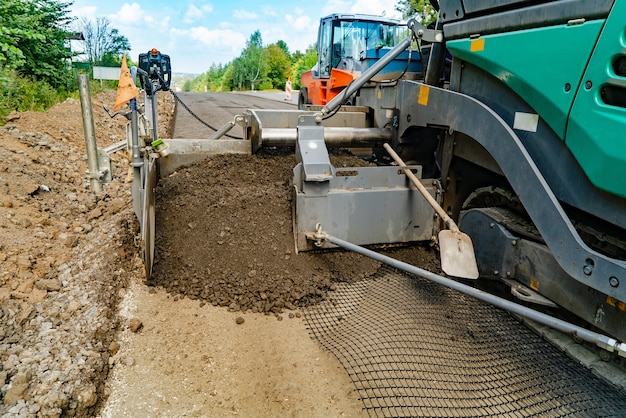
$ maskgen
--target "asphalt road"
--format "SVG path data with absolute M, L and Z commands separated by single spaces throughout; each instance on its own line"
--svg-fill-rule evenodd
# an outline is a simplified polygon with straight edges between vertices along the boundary
M 229 93 L 175 93 L 179 100 L 177 107 L 173 138 L 181 138 L 192 139 L 207 138 L 222 126 L 233 120 L 234 116 L 242 113 L 247 109 L 286 109 L 293 110 L 297 109 L 297 95 L 292 95 L 292 101 L 284 101 L 284 93 L 247 92 L 243 93 L 227 92 Z M 243 136 L 243 130 L 238 124 L 228 133 L 235 136 Z M 185 105 L 190 109 L 186 110 Z

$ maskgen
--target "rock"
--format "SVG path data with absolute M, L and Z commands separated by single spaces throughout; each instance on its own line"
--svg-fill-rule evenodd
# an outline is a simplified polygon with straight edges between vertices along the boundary
M 77 311 L 80 307 L 80 305 L 78 302 L 74 301 L 70 301 L 68 304 L 67 309 L 68 312 L 73 312 Z
M 114 341 L 109 345 L 108 351 L 109 349 L 109 353 L 113 356 L 116 355 L 120 348 L 120 344 L 118 342 Z
M 20 119 L 20 115 L 18 112 L 14 110 L 7 116 L 6 117 L 6 121 L 9 122 L 13 122 L 19 119 Z
M 59 391 L 53 391 L 41 397 L 39 402 L 42 407 L 41 416 L 60 416 L 62 412 L 67 406 L 69 402 L 68 396 Z
M 245 321 L 246 320 L 242 317 L 237 317 L 235 321 L 236 323 L 236 324 L 240 325 L 244 323 Z
M 36 303 L 41 302 L 46 299 L 47 295 L 47 291 L 43 289 L 35 288 L 29 293 L 28 297 L 28 301 L 31 303 Z
M 0 207 L 8 208 L 12 208 L 14 206 L 13 201 L 10 196 L 1 196 L 0 199 Z
M 25 299 L 29 296 L 27 294 L 19 291 L 13 291 L 11 292 L 11 296 L 13 299 L 17 299 L 22 300 L 20 299 Z
M 79 237 L 75 234 L 62 233 L 58 235 L 58 237 L 59 241 L 65 246 L 69 248 L 73 248 L 77 245 L 79 241 Z
M 116 213 L 123 209 L 126 205 L 126 202 L 122 199 L 118 198 L 114 198 L 109 204 L 109 209 L 112 213 Z
M 29 255 L 19 255 L 17 259 L 17 265 L 21 268 L 28 269 L 32 267 L 32 261 Z
M 11 295 L 11 289 L 8 287 L 0 287 L 0 303 L 2 303 L 10 299 Z
M 91 407 L 97 403 L 98 398 L 95 385 L 92 382 L 85 387 L 81 388 L 77 396 L 79 406 L 84 407 Z
M 5 404 L 12 405 L 16 403 L 20 400 L 27 399 L 28 397 L 26 393 L 27 391 L 30 379 L 30 373 L 18 373 L 13 379 L 10 386 L 5 395 L 4 400 Z
M 100 207 L 97 207 L 91 211 L 87 217 L 88 221 L 99 218 L 103 215 L 102 211 Z
M 39 279 L 35 284 L 35 286 L 39 289 L 45 290 L 48 291 L 59 291 L 61 288 L 61 282 L 57 279 Z
M 136 318 L 132 318 L 129 323 L 129 326 L 128 326 L 131 332 L 136 333 L 140 331 L 143 326 L 142 321 Z

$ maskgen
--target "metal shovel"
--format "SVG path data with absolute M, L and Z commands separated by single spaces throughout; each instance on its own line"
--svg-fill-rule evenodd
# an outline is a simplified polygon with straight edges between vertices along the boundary
M 441 264 L 442 270 L 448 275 L 461 278 L 473 279 L 477 279 L 479 275 L 477 264 L 471 239 L 468 235 L 460 231 L 456 224 L 426 189 L 398 155 L 389 145 L 385 143 L 384 147 L 390 155 L 405 173 L 432 207 L 443 220 L 448 230 L 441 230 L 438 235 L 439 240 Z

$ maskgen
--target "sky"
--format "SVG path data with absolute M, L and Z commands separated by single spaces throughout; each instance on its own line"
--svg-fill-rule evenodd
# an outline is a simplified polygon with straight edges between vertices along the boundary
M 226 64 L 240 55 L 250 37 L 256 30 L 260 31 L 264 46 L 281 40 L 285 41 L 291 53 L 297 50 L 304 52 L 306 48 L 316 42 L 318 24 L 321 17 L 334 13 L 361 13 L 401 17 L 395 9 L 396 1 L 376 0 L 310 0 L 306 1 L 282 0 L 182 0 L 140 0 L 134 1 L 112 0 L 74 0 L 70 10 L 71 14 L 77 18 L 76 24 L 85 19 L 95 22 L 97 17 L 106 17 L 111 21 L 110 27 L 116 29 L 129 40 L 132 49 L 129 55 L 136 63 L 139 54 L 154 48 L 170 56 L 173 73 L 199 74 L 206 72 L 212 64 Z

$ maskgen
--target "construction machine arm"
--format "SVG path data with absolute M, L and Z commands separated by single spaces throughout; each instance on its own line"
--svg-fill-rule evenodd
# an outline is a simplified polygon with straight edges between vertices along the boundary
M 336 96 L 320 110 L 319 121 L 329 114 L 330 114 L 340 107 L 344 99 L 350 97 L 368 82 L 386 66 L 410 46 L 413 38 L 422 39 L 429 42 L 438 43 L 443 42 L 443 33 L 439 30 L 428 29 L 422 25 L 413 17 L 406 23 L 412 33 L 394 47 L 363 73 L 349 84 L 344 91 Z

